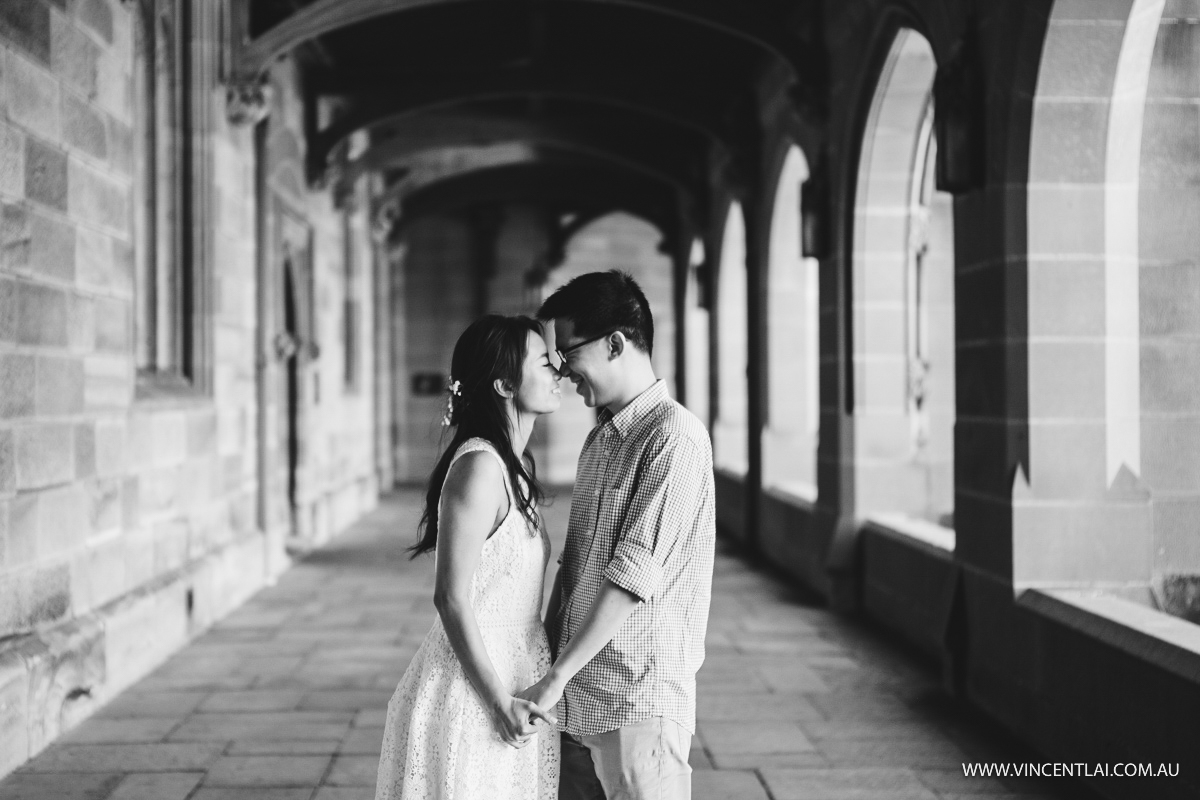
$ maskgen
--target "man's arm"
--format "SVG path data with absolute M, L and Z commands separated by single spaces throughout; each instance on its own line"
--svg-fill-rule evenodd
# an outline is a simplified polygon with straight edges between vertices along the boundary
M 549 671 L 538 683 L 516 693 L 517 697 L 528 699 L 543 710 L 553 708 L 561 698 L 566 684 L 572 677 L 610 642 L 641 600 L 637 596 L 606 579 L 578 631 L 562 651 Z
M 690 529 L 693 522 L 697 481 L 704 468 L 704 460 L 694 445 L 685 441 L 672 441 L 662 438 L 649 444 L 641 468 L 641 482 L 632 499 L 612 559 L 605 569 L 603 583 L 579 630 L 563 649 L 554 665 L 542 680 L 517 694 L 544 708 L 552 707 L 561 697 L 565 684 L 613 638 L 638 604 L 655 596 L 661 583 L 664 566 L 669 554 Z

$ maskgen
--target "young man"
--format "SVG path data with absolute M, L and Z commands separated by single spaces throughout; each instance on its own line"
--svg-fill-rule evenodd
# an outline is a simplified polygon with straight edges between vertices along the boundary
M 629 275 L 616 270 L 579 276 L 548 297 L 537 316 L 553 321 L 560 373 L 570 379 L 589 407 L 602 409 L 580 455 L 564 553 L 546 619 L 558 658 L 546 677 L 520 694 L 546 709 L 558 705 L 562 743 L 560 800 L 677 800 L 690 798 L 689 742 L 695 726 L 695 675 L 703 659 L 716 535 L 711 447 L 707 431 L 695 416 L 671 399 L 652 367 L 653 319 L 643 291 Z

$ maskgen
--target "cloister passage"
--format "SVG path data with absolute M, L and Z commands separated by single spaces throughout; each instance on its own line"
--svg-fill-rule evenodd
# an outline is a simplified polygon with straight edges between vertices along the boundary
M 1200 7 L 1189 0 L 297 0 L 6 0 L 0 4 L 0 776 L 0 795 L 123 798 L 173 792 L 181 798 L 259 797 L 254 770 L 312 756 L 313 781 L 274 785 L 280 797 L 359 797 L 372 734 L 353 732 L 409 656 L 410 627 L 428 623 L 428 575 L 394 557 L 412 532 L 410 500 L 438 455 L 450 352 L 458 333 L 482 313 L 527 313 L 572 276 L 609 267 L 630 271 L 646 290 L 656 318 L 655 371 L 712 434 L 721 554 L 699 754 L 706 796 L 952 797 L 976 794 L 1186 799 L 1200 789 L 1200 211 Z M 530 446 L 562 516 L 592 412 L 571 395 Z M 1047 785 L 959 783 L 960 755 L 1088 766 Z M 374 683 L 361 695 L 324 695 L 357 667 L 328 667 L 327 642 L 296 648 L 345 624 L 348 638 L 384 631 L 392 643 L 352 651 Z M 277 711 L 307 715 L 324 744 L 266 752 L 245 733 Z M 247 684 L 207 683 L 212 656 L 254 660 L 242 644 L 271 640 Z M 132 699 L 199 675 L 206 697 L 151 698 L 178 717 L 174 729 Z M 136 743 L 79 770 L 70 748 L 129 736 Z M 202 762 L 145 759 L 188 740 Z M 732 719 L 737 686 L 753 690 L 751 721 Z M 290 664 L 317 682 L 284 687 Z M 1138 778 L 1104 776 L 1115 765 L 1137 765 Z M 240 699 L 249 718 L 215 720 Z

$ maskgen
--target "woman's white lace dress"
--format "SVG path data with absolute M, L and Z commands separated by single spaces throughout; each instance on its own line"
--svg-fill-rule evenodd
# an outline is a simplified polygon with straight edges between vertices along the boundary
M 375 800 L 553 800 L 557 797 L 559 766 L 559 734 L 542 723 L 532 743 L 518 750 L 502 742 L 450 645 L 440 619 L 429 632 L 403 676 L 389 704 L 378 775 Z M 530 523 L 520 512 L 507 480 L 507 469 L 502 469 L 511 507 L 506 517 L 485 543 L 471 586 L 471 601 L 488 654 L 503 683 L 514 692 L 537 682 L 550 668 L 550 651 L 540 616 L 544 574 L 549 554 L 549 541 L 541 526 Z M 484 439 L 470 439 L 457 450 L 454 461 L 469 452 L 484 450 L 501 460 L 495 449 Z

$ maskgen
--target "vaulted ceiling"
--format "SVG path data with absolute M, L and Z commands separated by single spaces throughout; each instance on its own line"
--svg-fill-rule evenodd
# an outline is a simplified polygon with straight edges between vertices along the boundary
M 245 81 L 260 76 L 277 56 L 302 48 L 319 56 L 304 59 L 306 101 L 312 106 L 308 147 L 311 173 L 320 173 L 336 162 L 341 175 L 353 178 L 367 170 L 403 177 L 422 159 L 443 151 L 522 144 L 527 155 L 503 164 L 461 158 L 462 169 L 437 171 L 433 179 L 403 187 L 405 210 L 470 204 L 471 198 L 536 199 L 564 213 L 594 213 L 596 209 L 620 209 L 646 217 L 670 236 L 705 212 L 713 159 L 735 165 L 753 160 L 759 122 L 754 90 L 765 69 L 798 80 L 804 71 L 803 58 L 809 1 L 731 0 L 242 0 L 240 23 L 244 33 L 235 68 Z M 351 136 L 366 145 L 347 150 Z

